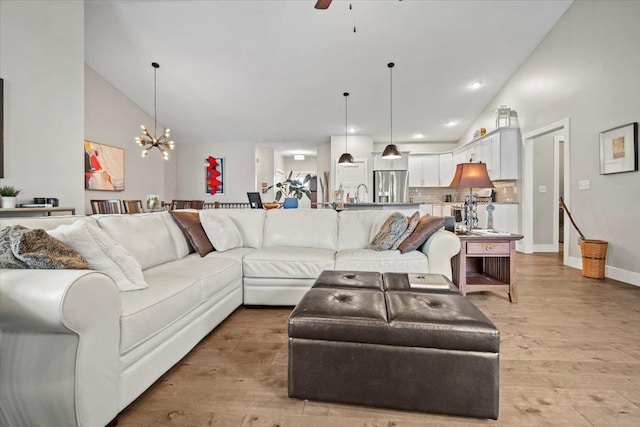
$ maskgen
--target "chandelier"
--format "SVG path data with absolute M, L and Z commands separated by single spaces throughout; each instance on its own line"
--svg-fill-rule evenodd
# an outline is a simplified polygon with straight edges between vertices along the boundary
M 157 125 L 157 109 L 156 105 L 157 91 L 157 78 L 156 74 L 159 67 L 159 63 L 152 62 L 152 66 L 154 69 L 154 127 L 153 138 L 144 125 L 141 125 L 144 136 L 135 138 L 137 144 L 143 149 L 142 153 L 142 157 L 146 157 L 151 149 L 155 147 L 161 152 L 164 159 L 168 161 L 169 155 L 167 150 L 174 150 L 174 142 L 169 139 L 170 133 L 170 129 L 164 129 L 163 132 L 158 139 L 156 131 Z

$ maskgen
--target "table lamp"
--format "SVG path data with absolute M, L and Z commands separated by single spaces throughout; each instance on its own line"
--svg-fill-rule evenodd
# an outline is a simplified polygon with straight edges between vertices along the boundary
M 477 194 L 473 193 L 473 188 L 495 188 L 490 179 L 486 168 L 486 164 L 482 163 L 461 163 L 456 166 L 455 176 L 448 187 L 457 189 L 464 188 L 469 188 L 469 194 L 465 196 L 465 202 L 464 206 L 465 216 L 465 224 L 468 231 L 478 227 L 477 208 Z

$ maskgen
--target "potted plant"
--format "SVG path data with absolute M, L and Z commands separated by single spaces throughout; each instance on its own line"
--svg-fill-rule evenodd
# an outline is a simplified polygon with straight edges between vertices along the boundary
M 2 202 L 2 208 L 15 208 L 16 206 L 17 195 L 19 194 L 21 190 L 9 185 L 0 187 L 0 194 Z
M 284 197 L 284 208 L 298 208 L 298 200 L 302 199 L 302 197 L 306 195 L 309 200 L 311 199 L 311 193 L 305 186 L 311 179 L 311 175 L 307 174 L 301 184 L 299 180 L 293 180 L 292 177 L 293 171 L 291 171 L 285 181 L 277 183 L 269 187 L 268 190 L 274 187 L 277 189 L 275 196 L 276 201 L 280 201 L 280 199 Z

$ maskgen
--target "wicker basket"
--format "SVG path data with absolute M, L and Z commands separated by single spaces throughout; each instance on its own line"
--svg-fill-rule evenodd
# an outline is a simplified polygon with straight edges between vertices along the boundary
M 580 241 L 580 244 L 582 256 L 582 272 L 583 276 L 593 278 L 601 279 L 605 277 L 605 264 L 608 242 L 601 240 L 586 239 Z

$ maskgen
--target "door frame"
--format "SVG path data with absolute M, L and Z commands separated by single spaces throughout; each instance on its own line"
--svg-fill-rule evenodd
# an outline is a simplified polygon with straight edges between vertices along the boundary
M 523 188 L 522 213 L 523 237 L 521 248 L 524 253 L 534 253 L 533 234 L 533 196 L 534 192 L 533 183 L 533 142 L 535 138 L 562 130 L 564 135 L 564 172 L 562 177 L 564 184 L 564 202 L 570 206 L 570 118 L 566 118 L 523 134 Z M 557 196 L 554 201 L 554 237 L 555 245 L 558 245 L 557 219 L 559 207 L 559 202 Z M 570 240 L 571 228 L 566 226 L 568 219 L 565 211 L 564 241 L 566 246 Z M 566 266 L 568 262 L 568 250 L 563 250 L 563 262 Z M 554 157 L 554 176 L 558 170 L 558 156 Z M 559 194 L 559 182 L 554 181 L 554 194 Z M 554 150 L 559 150 L 559 145 L 554 139 Z

